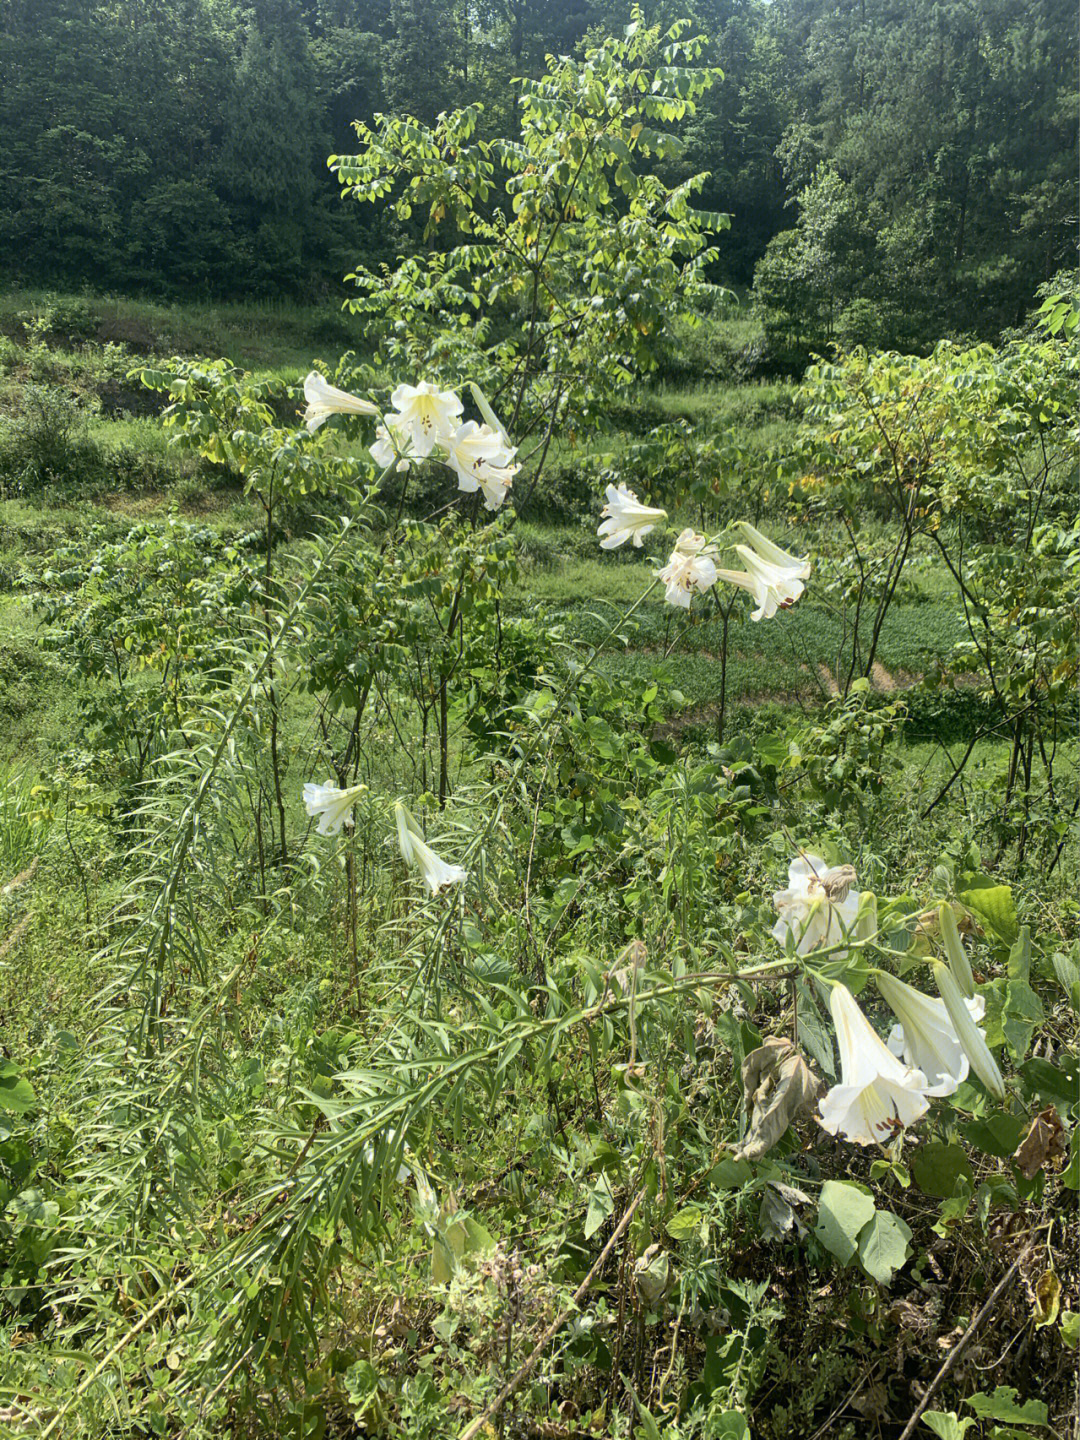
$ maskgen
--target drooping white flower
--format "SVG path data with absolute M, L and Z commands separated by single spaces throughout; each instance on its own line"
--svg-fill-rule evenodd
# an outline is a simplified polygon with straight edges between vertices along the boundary
M 746 571 L 717 570 L 716 578 L 748 591 L 754 598 L 757 608 L 751 615 L 753 621 L 774 617 L 778 609 L 790 608 L 806 589 L 798 569 L 784 569 L 766 560 L 745 545 L 737 545 L 733 547 L 746 566 Z
M 353 824 L 352 810 L 355 803 L 369 788 L 363 783 L 343 790 L 331 783 L 320 784 L 309 782 L 303 786 L 303 797 L 307 814 L 311 817 L 320 816 L 317 833 L 324 835 L 337 835 L 344 825 L 349 826 Z
M 462 883 L 467 879 L 467 871 L 461 866 L 447 863 L 427 846 L 417 823 L 402 802 L 396 801 L 395 806 L 395 815 L 400 853 L 408 866 L 419 869 L 433 896 L 445 888 Z
M 847 866 L 832 871 L 821 857 L 813 854 L 795 856 L 789 866 L 787 889 L 774 893 L 773 900 L 779 914 L 771 932 L 780 944 L 786 944 L 788 934 L 795 937 L 797 954 L 804 955 L 820 948 L 841 943 L 853 932 L 860 908 L 861 892 L 852 890 Z
M 337 413 L 375 416 L 379 414 L 379 408 L 371 402 L 355 396 L 333 386 L 319 372 L 311 371 L 304 380 L 304 393 L 308 404 L 305 413 L 305 424 L 309 432 L 314 432 L 333 414 Z
M 892 975 L 880 973 L 875 977 L 878 989 L 901 1023 L 892 1028 L 886 1044 L 893 1054 L 924 1074 L 927 1081 L 925 1092 L 929 1097 L 952 1095 L 969 1074 L 969 1062 L 943 1001 L 926 995 Z M 964 1001 L 974 1021 L 978 1021 L 985 1012 L 985 1000 L 980 996 Z
M 974 1072 L 989 1092 L 1001 1103 L 1006 1099 L 1007 1093 L 1001 1072 L 951 971 L 942 962 L 933 962 L 935 981 L 952 1025 Z
M 470 420 L 456 429 L 446 444 L 449 462 L 458 477 L 458 488 L 468 493 L 483 490 L 485 509 L 496 510 L 500 508 L 520 467 L 512 462 L 517 451 L 507 447 L 499 433 L 486 424 L 480 425 Z
M 606 490 L 607 502 L 602 511 L 603 520 L 597 531 L 601 548 L 609 550 L 620 546 L 631 538 L 636 548 L 641 548 L 644 538 L 658 523 L 666 518 L 666 511 L 641 505 L 635 492 L 622 485 L 607 485 Z
M 746 521 L 739 521 L 737 527 L 747 544 L 761 559 L 778 568 L 792 573 L 796 578 L 804 580 L 809 578 L 811 571 L 810 560 L 806 557 L 797 557 L 781 548 Z
M 408 445 L 408 439 L 386 423 L 380 423 L 376 428 L 376 440 L 369 448 L 369 452 L 377 465 L 384 470 L 396 461 L 396 469 L 402 473 L 409 468 L 410 462 L 409 456 L 403 453 Z
M 704 593 L 715 583 L 718 574 L 713 557 L 716 548 L 709 545 L 705 537 L 688 528 L 680 533 L 666 566 L 657 573 L 657 577 L 665 582 L 665 601 L 684 608 L 689 608 L 693 592 Z
M 836 983 L 830 991 L 829 1006 L 836 1029 L 841 1068 L 841 1083 L 832 1087 L 820 1102 L 820 1121 L 826 1131 L 860 1145 L 884 1144 L 893 1138 L 899 1128 L 905 1128 L 923 1117 L 930 1105 L 924 1092 L 927 1082 L 922 1072 L 907 1066 L 887 1049 L 845 986 Z
M 436 445 L 447 445 L 459 425 L 463 406 L 458 396 L 450 391 L 443 391 L 428 382 L 421 382 L 418 386 L 400 385 L 392 392 L 391 401 L 396 411 L 384 417 L 387 426 L 408 437 L 412 454 L 419 458 L 428 457 Z

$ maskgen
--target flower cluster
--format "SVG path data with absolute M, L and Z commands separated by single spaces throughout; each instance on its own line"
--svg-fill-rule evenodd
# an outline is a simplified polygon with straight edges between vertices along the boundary
M 399 849 L 403 859 L 410 868 L 418 869 L 432 896 L 465 882 L 469 873 L 461 866 L 447 863 L 427 845 L 417 822 L 401 801 L 395 801 L 394 808 Z M 303 794 L 307 815 L 319 818 L 317 833 L 328 836 L 338 835 L 343 828 L 353 826 L 353 806 L 369 789 L 364 783 L 344 790 L 333 784 L 304 784 Z
M 391 394 L 392 411 L 382 415 L 370 453 L 377 466 L 407 470 L 413 461 L 435 456 L 444 461 L 457 476 L 459 490 L 468 493 L 483 492 L 485 508 L 494 511 L 501 507 L 520 466 L 515 463 L 516 450 L 477 386 L 471 388 L 484 418 L 482 425 L 473 420 L 462 422 L 463 401 L 453 393 L 423 380 L 416 386 L 401 384 Z M 319 372 L 311 372 L 305 380 L 304 391 L 308 404 L 304 419 L 309 431 L 315 431 L 333 413 L 380 416 L 378 406 L 330 385 Z
M 860 1145 L 883 1144 L 925 1115 L 931 1099 L 953 1094 L 972 1070 L 996 1099 L 1005 1099 L 1004 1081 L 978 1024 L 985 1012 L 985 999 L 975 994 L 971 972 L 958 935 L 953 936 L 955 921 L 948 907 L 942 907 L 942 927 L 950 963 L 933 965 L 940 998 L 932 998 L 886 972 L 875 972 L 876 987 L 899 1021 L 883 1042 L 845 985 L 830 983 L 829 1006 L 837 1036 L 841 1077 L 820 1102 L 820 1122 L 828 1132 Z M 772 933 L 781 943 L 791 943 L 800 957 L 828 947 L 831 955 L 843 958 L 845 942 L 864 935 L 866 917 L 873 926 L 874 907 L 852 886 L 856 876 L 849 865 L 830 869 L 821 857 L 804 853 L 790 863 L 788 888 L 773 895 L 778 917 Z
M 665 601 L 678 607 L 689 608 L 694 594 L 704 594 L 720 581 L 748 591 L 756 604 L 751 618 L 756 621 L 773 617 L 779 609 L 789 608 L 803 593 L 810 574 L 809 561 L 786 552 L 744 520 L 732 527 L 739 540 L 732 547 L 746 568 L 738 571 L 719 568 L 716 561 L 720 552 L 717 545 L 688 527 L 680 532 L 666 565 L 656 575 L 665 584 Z M 665 510 L 642 505 L 635 492 L 622 485 L 608 485 L 599 531 L 601 549 L 615 549 L 630 539 L 640 549 L 644 537 L 667 517 Z

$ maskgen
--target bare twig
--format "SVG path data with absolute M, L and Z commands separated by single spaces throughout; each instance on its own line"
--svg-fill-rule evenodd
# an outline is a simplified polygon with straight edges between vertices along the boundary
M 1013 1280 L 1032 1248 L 1033 1242 L 1029 1242 L 1017 1257 L 992 1292 L 988 1299 L 974 1317 L 956 1345 L 950 1352 L 925 1392 L 917 1407 L 900 1436 L 898 1440 L 910 1440 L 920 1419 L 960 1356 Z
M 553 1338 L 570 1318 L 596 1278 L 647 1193 L 643 1186 L 634 1197 L 596 1261 L 574 1294 L 570 1303 L 547 1328 L 529 1356 L 484 1411 L 461 1433 L 460 1440 L 473 1440 L 529 1376 Z

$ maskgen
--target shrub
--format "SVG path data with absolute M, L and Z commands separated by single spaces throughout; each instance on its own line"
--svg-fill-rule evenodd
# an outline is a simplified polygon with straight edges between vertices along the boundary
M 55 388 L 32 385 L 25 390 L 22 413 L 0 430 L 0 494 L 6 496 L 42 493 L 62 487 L 82 486 L 101 481 L 105 470 L 105 458 L 99 445 L 88 433 L 85 414 L 71 398 Z

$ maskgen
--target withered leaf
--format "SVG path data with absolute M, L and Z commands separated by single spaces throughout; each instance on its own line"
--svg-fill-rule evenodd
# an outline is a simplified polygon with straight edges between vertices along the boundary
M 735 1151 L 734 1159 L 758 1159 L 776 1144 L 796 1117 L 816 1103 L 823 1086 L 792 1042 L 780 1037 L 769 1037 L 764 1044 L 746 1056 L 741 1069 L 745 1106 L 749 1119 L 748 1131 L 740 1147 Z
M 1063 1157 L 1065 1153 L 1067 1136 L 1061 1121 L 1054 1107 L 1049 1106 L 1037 1115 L 1013 1156 L 1023 1177 L 1030 1180 L 1042 1169 Z

